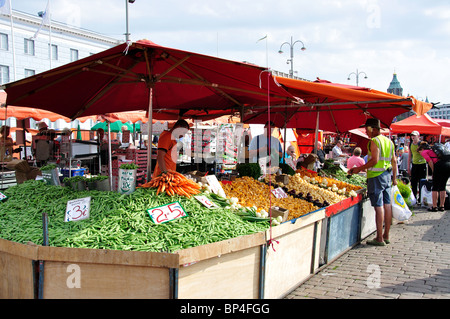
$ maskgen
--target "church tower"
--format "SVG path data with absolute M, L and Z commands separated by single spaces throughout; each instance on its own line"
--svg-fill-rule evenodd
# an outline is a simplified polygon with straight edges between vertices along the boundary
M 388 89 L 387 90 L 388 93 L 400 96 L 403 96 L 403 89 L 400 84 L 400 83 L 397 78 L 397 74 L 395 72 L 393 75 L 393 78 Z

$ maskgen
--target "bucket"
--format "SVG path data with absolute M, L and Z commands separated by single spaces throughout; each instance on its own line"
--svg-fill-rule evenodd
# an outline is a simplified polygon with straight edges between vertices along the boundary
M 119 167 L 119 175 L 118 192 L 121 194 L 130 194 L 134 192 L 136 188 L 136 181 L 137 169 L 120 169 Z
M 108 177 L 107 179 L 99 180 L 95 181 L 95 189 L 99 190 L 100 191 L 111 191 L 110 179 Z
M 73 190 L 77 191 L 81 191 L 86 190 L 86 182 L 84 181 L 77 181 L 75 182 L 71 182 L 71 186 Z
M 42 176 L 45 181 L 48 185 L 54 185 L 59 186 L 61 185 L 60 182 L 58 170 L 59 169 L 55 168 L 54 169 L 42 171 Z

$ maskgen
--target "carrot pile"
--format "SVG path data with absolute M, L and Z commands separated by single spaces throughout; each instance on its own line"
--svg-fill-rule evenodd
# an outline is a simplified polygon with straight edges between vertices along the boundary
M 167 195 L 172 196 L 176 194 L 181 196 L 185 196 L 189 198 L 193 195 L 200 193 L 200 185 L 189 179 L 184 176 L 178 172 L 169 170 L 167 173 L 164 173 L 159 176 L 154 178 L 150 181 L 146 183 L 141 185 L 140 187 L 145 188 L 157 188 L 157 192 L 156 195 L 165 191 Z

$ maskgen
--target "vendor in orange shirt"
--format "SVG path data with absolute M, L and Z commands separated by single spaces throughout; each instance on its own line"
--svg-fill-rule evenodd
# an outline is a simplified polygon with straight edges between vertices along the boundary
M 178 120 L 170 130 L 162 132 L 160 136 L 158 141 L 157 158 L 157 162 L 152 176 L 156 177 L 165 172 L 169 170 L 176 171 L 177 147 L 177 143 L 176 139 L 183 136 L 188 132 L 189 128 L 189 124 L 184 120 Z

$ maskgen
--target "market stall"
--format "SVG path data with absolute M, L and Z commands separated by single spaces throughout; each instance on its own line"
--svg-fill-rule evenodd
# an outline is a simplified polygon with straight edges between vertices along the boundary
M 7 200 L 1 203 L 0 220 L 3 226 L 0 231 L 0 259 L 8 267 L 0 276 L 2 284 L 0 294 L 3 298 L 209 298 L 213 293 L 216 298 L 279 298 L 312 275 L 322 266 L 319 261 L 322 224 L 327 209 L 323 207 L 325 198 L 337 205 L 340 199 L 348 199 L 347 194 L 331 191 L 297 175 L 281 179 L 288 184 L 274 184 L 278 179 L 276 175 L 259 180 L 243 177 L 231 182 L 199 184 L 189 180 L 183 191 L 174 189 L 184 195 L 173 194 L 169 185 L 163 190 L 155 183 L 146 185 L 125 197 L 117 192 L 77 191 L 69 187 L 47 185 L 40 181 L 30 181 L 6 191 Z M 289 199 L 273 195 L 271 204 L 266 192 L 290 185 L 293 190 L 309 189 L 313 193 L 312 198 L 291 196 L 287 187 Z M 174 202 L 180 203 L 176 209 L 184 209 L 186 217 L 167 220 L 154 212 Z M 69 202 L 82 200 L 89 196 L 89 211 L 66 220 Z M 278 208 L 281 218 L 268 215 L 270 205 L 289 207 L 288 215 Z M 251 198 L 231 197 L 244 194 L 238 190 L 244 187 L 256 195 Z M 223 188 L 226 198 L 209 191 L 218 185 Z M 201 195 L 219 207 L 209 208 L 196 195 Z M 19 212 L 14 208 L 26 199 L 29 205 Z M 108 282 L 114 277 L 123 278 L 112 284 Z M 78 270 L 82 277 L 76 277 Z M 185 196 L 188 191 L 192 196 Z M 323 196 L 321 203 L 318 196 Z
M 361 213 L 364 187 L 338 180 L 338 176 L 317 176 L 302 171 L 266 176 L 249 176 L 238 166 L 239 175 L 235 180 L 219 182 L 215 175 L 195 176 L 196 181 L 186 181 L 186 177 L 174 172 L 153 178 L 136 189 L 119 187 L 117 192 L 99 190 L 87 185 L 90 181 L 78 178 L 77 183 L 85 184 L 84 188 L 74 188 L 75 180 L 64 181 L 64 186 L 49 185 L 40 181 L 31 181 L 5 191 L 6 199 L 1 202 L 0 220 L 3 226 L 0 230 L 0 259 L 8 270 L 1 273 L 0 296 L 8 298 L 211 298 L 277 298 L 284 295 L 354 243 L 355 233 L 354 217 Z M 147 40 L 126 44 L 27 79 L 6 85 L 9 104 L 32 105 L 59 112 L 70 118 L 120 111 L 135 111 L 148 104 L 148 119 L 162 119 L 186 117 L 206 119 L 237 112 L 244 117 L 265 108 L 270 116 L 270 105 L 282 106 L 285 125 L 289 109 L 307 106 L 296 97 L 277 85 L 271 74 L 259 67 L 162 47 Z M 126 186 L 134 181 L 137 167 L 120 167 L 122 180 Z M 343 244 L 334 247 L 331 239 L 338 235 L 344 222 Z M 63 110 L 52 98 L 55 94 L 68 100 Z M 84 89 L 75 93 L 73 89 L 82 85 Z M 264 110 L 258 120 L 260 124 L 263 119 Z M 111 278 L 120 278 L 112 284 Z M 19 212 L 16 207 L 26 206 Z M 149 137 L 153 133 L 149 125 Z

